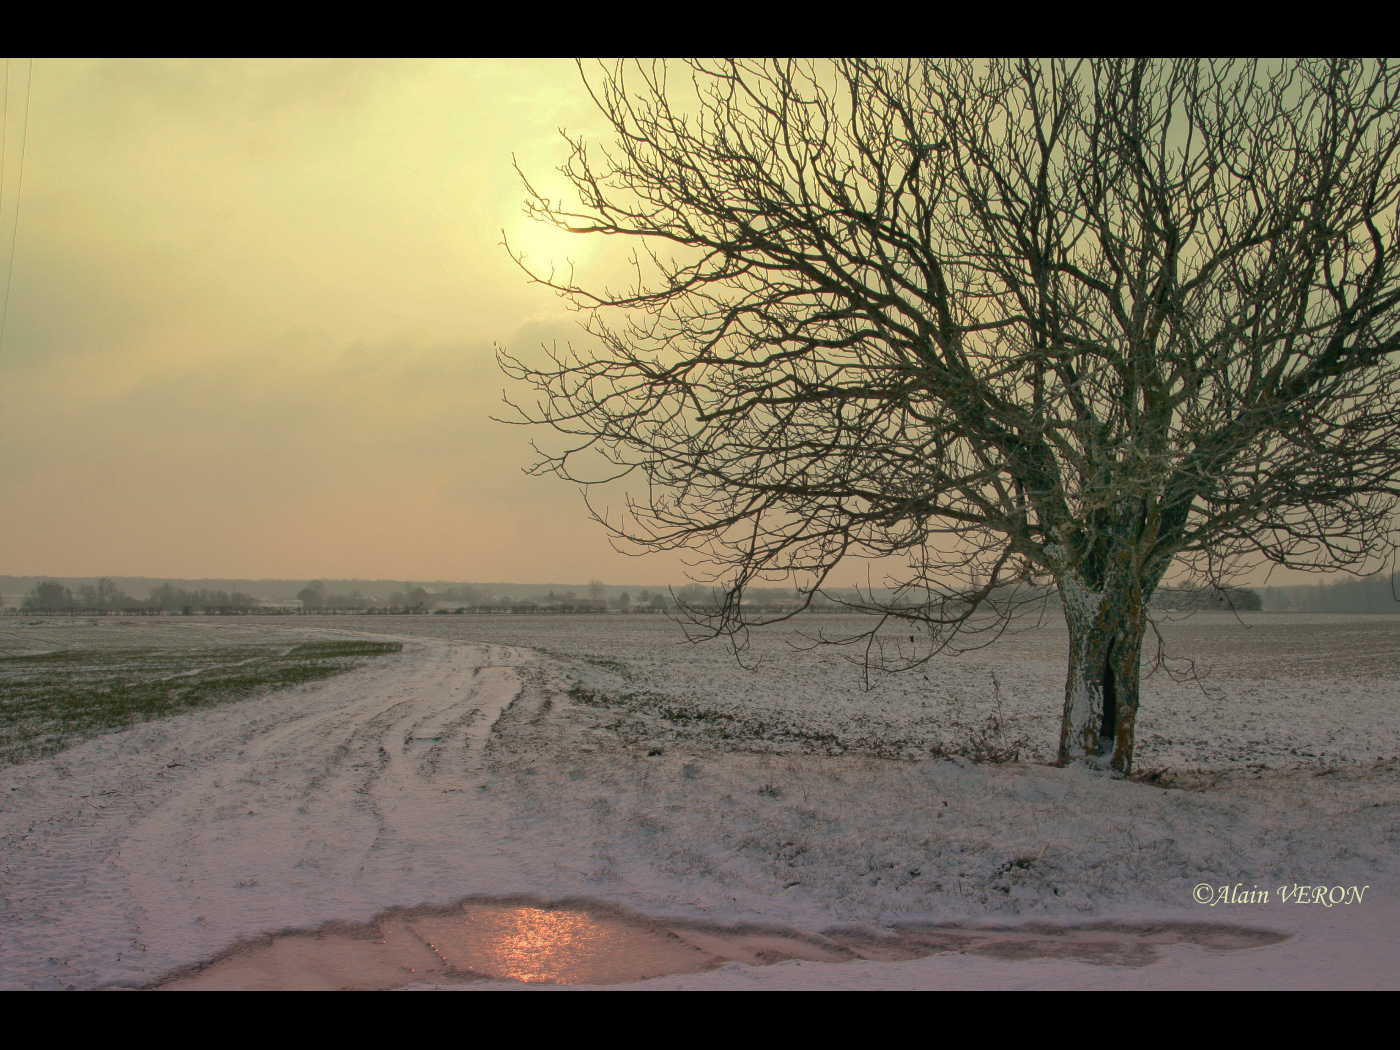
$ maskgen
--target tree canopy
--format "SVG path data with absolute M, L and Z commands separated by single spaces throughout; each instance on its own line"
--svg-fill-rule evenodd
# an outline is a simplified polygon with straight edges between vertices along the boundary
M 632 240 L 636 279 L 623 290 L 588 285 L 571 271 L 531 274 L 575 305 L 591 338 L 586 350 L 552 350 L 542 365 L 503 351 L 503 368 L 536 391 L 522 418 L 554 427 L 571 441 L 544 453 L 536 469 L 590 485 L 626 477 L 639 480 L 623 516 L 596 515 L 620 539 L 651 549 L 689 548 L 707 558 L 729 597 L 710 624 L 729 633 L 744 627 L 743 589 L 788 575 L 810 599 L 846 558 L 899 558 L 905 566 L 894 599 L 863 605 L 927 629 L 923 648 L 894 650 L 890 666 L 911 667 L 968 630 L 999 626 L 1018 603 L 1052 585 L 1063 600 L 1072 640 L 1061 755 L 1130 764 L 1147 599 L 1175 564 L 1218 586 L 1251 560 L 1307 569 L 1359 567 L 1392 549 L 1400 467 L 1397 224 L 1400 73 L 1385 60 L 845 62 L 686 62 L 682 78 L 662 63 L 606 66 L 584 77 L 615 139 L 599 146 L 574 136 L 562 171 L 578 195 L 574 208 L 530 190 L 529 211 L 571 232 Z

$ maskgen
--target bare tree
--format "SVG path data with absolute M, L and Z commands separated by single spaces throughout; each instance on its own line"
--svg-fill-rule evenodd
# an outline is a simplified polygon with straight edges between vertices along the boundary
M 80 586 L 76 595 L 78 603 L 85 609 L 96 610 L 106 610 L 138 607 L 141 603 L 126 594 L 109 578 L 103 577 L 95 584 L 85 584 Z
M 38 582 L 24 597 L 21 607 L 23 611 L 54 611 L 75 610 L 77 606 L 70 589 L 52 580 Z
M 694 548 L 708 557 L 727 597 L 707 625 L 732 637 L 747 626 L 740 599 L 751 582 L 791 577 L 809 602 L 844 558 L 897 558 L 908 567 L 892 592 L 870 592 L 851 604 L 918 628 L 915 645 L 893 646 L 877 626 L 862 635 L 879 666 L 908 669 L 944 646 L 981 644 L 1026 599 L 1058 591 L 1071 637 L 1059 756 L 1131 768 L 1147 601 L 1172 566 L 1218 588 L 1252 560 L 1305 569 L 1364 566 L 1391 549 L 1399 463 L 1397 212 L 1400 73 L 1385 61 L 1006 62 L 688 63 L 678 79 L 661 64 L 604 67 L 583 77 L 617 141 L 598 149 L 575 137 L 563 168 L 582 203 L 569 208 L 527 188 L 532 214 L 573 232 L 634 239 L 635 283 L 621 290 L 586 287 L 571 273 L 532 273 L 579 309 L 596 351 L 553 350 L 535 364 L 502 351 L 502 368 L 537 392 L 522 421 L 548 423 L 570 440 L 543 452 L 536 469 L 590 485 L 629 476 L 645 480 L 620 519 L 594 513 L 618 537 L 649 549 Z
M 327 586 L 321 581 L 317 580 L 310 583 L 297 593 L 296 597 L 303 602 L 303 610 L 319 609 L 327 603 L 328 593 Z

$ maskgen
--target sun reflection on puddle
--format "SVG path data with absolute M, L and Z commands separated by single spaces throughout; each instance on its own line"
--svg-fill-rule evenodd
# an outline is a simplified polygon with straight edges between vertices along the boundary
M 527 907 L 466 905 L 459 914 L 410 921 L 409 928 L 434 951 L 450 971 L 527 982 L 576 983 L 613 983 L 666 973 L 698 971 L 714 964 L 706 954 L 669 934 L 612 920 L 601 920 L 579 912 Z

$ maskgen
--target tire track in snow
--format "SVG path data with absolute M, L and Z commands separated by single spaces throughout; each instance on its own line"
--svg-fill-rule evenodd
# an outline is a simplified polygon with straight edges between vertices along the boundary
M 0 771 L 0 986 L 88 986 L 144 983 L 159 973 L 208 955 L 240 936 L 373 912 L 388 903 L 459 891 L 465 857 L 485 855 L 475 844 L 497 805 L 475 791 L 491 731 L 521 692 L 520 666 L 536 662 L 532 653 L 498 646 L 440 645 L 405 638 L 404 654 L 305 690 L 294 690 L 155 722 L 88 742 L 49 760 Z

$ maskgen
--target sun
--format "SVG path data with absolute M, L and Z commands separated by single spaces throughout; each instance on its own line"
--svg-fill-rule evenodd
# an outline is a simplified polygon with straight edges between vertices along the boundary
M 571 233 L 547 222 L 520 215 L 512 226 L 506 228 L 506 240 L 511 252 L 521 259 L 530 270 L 539 275 L 546 275 L 552 270 L 558 272 L 567 270 L 571 264 L 577 264 L 588 251 L 591 239 L 585 235 Z M 566 206 L 569 198 L 557 193 L 549 197 L 557 203 L 562 196 Z

